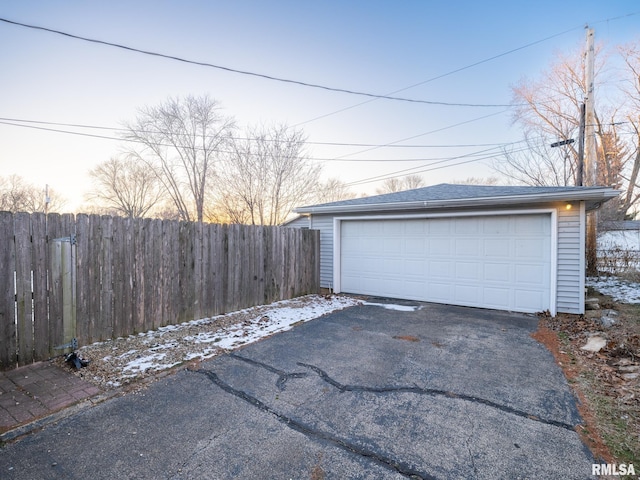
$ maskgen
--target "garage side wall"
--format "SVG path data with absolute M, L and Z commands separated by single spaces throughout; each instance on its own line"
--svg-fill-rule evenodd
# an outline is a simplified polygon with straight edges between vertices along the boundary
M 548 208 L 552 207 L 557 209 L 557 231 L 558 237 L 556 305 L 558 313 L 566 313 L 579 314 L 584 313 L 584 268 L 584 241 L 585 235 L 584 228 L 585 214 L 583 201 L 569 210 L 565 209 L 565 204 L 545 205 L 537 205 L 533 208 Z M 320 288 L 333 288 L 333 248 L 334 236 L 333 215 L 312 215 L 310 228 L 320 230 Z
M 563 206 L 558 208 L 558 245 L 557 294 L 557 311 L 562 313 L 583 314 L 584 310 L 585 266 L 585 212 L 584 201 L 568 210 Z
M 311 221 L 310 228 L 320 230 L 320 288 L 333 289 L 333 216 L 329 215 L 311 215 Z

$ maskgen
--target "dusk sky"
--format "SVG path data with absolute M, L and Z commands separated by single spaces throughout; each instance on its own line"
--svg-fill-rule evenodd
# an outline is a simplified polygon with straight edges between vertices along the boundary
M 522 132 L 512 125 L 511 87 L 524 78 L 535 79 L 550 65 L 556 53 L 578 51 L 585 41 L 585 25 L 595 28 L 596 42 L 609 46 L 640 40 L 640 4 L 637 0 L 489 1 L 227 1 L 123 1 L 1 0 L 0 18 L 181 58 L 313 84 L 384 95 L 417 85 L 393 95 L 433 102 L 472 104 L 476 106 L 448 106 L 380 99 L 370 101 L 366 97 L 274 81 L 137 53 L 0 21 L 0 119 L 0 176 L 17 174 L 42 187 L 47 183 L 68 200 L 66 211 L 76 211 L 89 184 L 88 169 L 118 154 L 124 146 L 120 141 L 28 128 L 33 126 L 116 138 L 123 122 L 133 120 L 139 107 L 156 105 L 170 97 L 207 94 L 219 101 L 240 127 L 258 124 L 286 124 L 304 129 L 309 142 L 304 153 L 324 164 L 323 178 L 336 177 L 351 185 L 355 193 L 373 193 L 380 183 L 374 177 L 401 173 L 407 168 L 423 175 L 428 185 L 476 177 L 497 176 L 483 156 L 465 156 L 479 152 L 499 159 L 501 146 L 522 140 Z M 327 145 L 322 143 L 367 144 L 381 147 Z M 387 145 L 422 145 L 418 147 L 391 147 Z M 35 122 L 80 125 L 74 127 Z

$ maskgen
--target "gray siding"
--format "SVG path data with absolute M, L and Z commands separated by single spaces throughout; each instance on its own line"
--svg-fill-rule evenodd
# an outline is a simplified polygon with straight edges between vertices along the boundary
M 314 215 L 311 218 L 311 227 L 309 228 L 320 230 L 320 288 L 333 288 L 333 216 L 327 215 L 318 216 Z
M 579 314 L 584 313 L 584 219 L 583 206 L 569 210 L 558 208 L 557 294 L 557 312 Z
M 570 210 L 565 210 L 564 205 L 523 205 L 522 208 L 557 208 L 557 240 L 557 274 L 556 301 L 557 313 L 584 314 L 584 202 Z M 333 288 L 333 221 L 334 215 L 312 215 L 310 228 L 320 230 L 320 284 L 322 288 Z
M 293 228 L 309 228 L 310 226 L 310 217 L 308 216 L 299 216 L 299 217 L 284 223 L 282 226 L 284 227 Z

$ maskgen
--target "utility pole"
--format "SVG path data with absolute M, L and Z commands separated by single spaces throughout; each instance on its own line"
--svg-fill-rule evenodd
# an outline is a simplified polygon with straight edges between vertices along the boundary
M 595 34 L 593 29 L 587 27 L 587 37 L 585 65 L 585 79 L 586 95 L 584 99 L 585 110 L 584 127 L 584 138 L 585 172 L 584 184 L 587 186 L 595 186 L 597 183 L 597 167 L 595 129 L 594 98 L 595 91 L 594 84 L 594 66 L 595 58 L 594 38 Z M 597 213 L 595 210 L 587 215 L 586 250 L 586 265 L 587 275 L 592 276 L 597 275 L 597 254 L 596 250 L 597 226 Z
M 590 186 L 595 186 L 597 182 L 597 174 L 596 170 L 597 166 L 596 154 L 595 124 L 594 101 L 594 95 L 595 91 L 594 84 L 594 65 L 595 59 L 594 38 L 595 34 L 593 28 L 587 28 L 586 66 L 585 75 L 586 95 L 584 100 L 585 106 L 585 132 L 584 136 L 585 144 L 585 156 L 586 178 L 585 185 Z
M 584 101 L 581 105 L 579 132 L 578 155 L 578 160 L 577 177 L 576 186 L 583 186 L 584 180 L 584 157 L 585 135 L 585 123 L 586 109 Z

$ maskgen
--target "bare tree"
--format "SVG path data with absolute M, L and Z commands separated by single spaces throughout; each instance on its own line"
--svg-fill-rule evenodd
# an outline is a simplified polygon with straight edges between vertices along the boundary
M 496 177 L 490 176 L 492 177 L 468 177 L 463 180 L 454 180 L 450 182 L 454 184 L 465 185 L 477 185 L 494 186 L 499 184 L 499 179 Z
M 584 52 L 579 51 L 564 55 L 559 55 L 549 69 L 543 72 L 538 82 L 523 80 L 513 88 L 513 101 L 515 105 L 514 123 L 520 125 L 525 137 L 524 148 L 518 147 L 504 152 L 504 157 L 493 164 L 493 169 L 518 182 L 530 185 L 552 185 L 556 186 L 577 184 L 578 160 L 578 139 L 582 102 L 586 92 L 585 77 L 585 59 Z M 560 148 L 550 148 L 551 144 L 564 141 L 568 143 Z M 599 54 L 596 75 L 602 71 L 602 61 Z
M 42 188 L 29 183 L 21 177 L 17 175 L 11 175 L 7 177 L 0 177 L 0 210 L 15 212 L 30 212 L 28 213 L 41 212 L 46 213 L 55 212 L 59 213 L 64 206 L 65 200 L 52 188 Z
M 626 99 L 625 106 L 625 118 L 628 123 L 627 131 L 632 139 L 627 145 L 627 162 L 630 166 L 625 172 L 624 180 L 628 183 L 627 191 L 621 200 L 622 204 L 619 210 L 625 214 L 640 200 L 640 186 L 638 177 L 640 172 L 640 41 L 634 44 L 630 44 L 620 47 L 619 51 L 624 61 L 626 75 L 621 90 Z
M 274 225 L 281 224 L 296 206 L 302 205 L 311 199 L 319 178 L 321 167 L 305 157 L 303 151 L 305 136 L 301 131 L 291 129 L 284 125 L 249 129 L 245 139 L 236 139 L 233 146 L 233 153 L 227 156 L 219 173 L 218 184 L 218 199 L 219 215 L 225 216 L 231 221 L 240 221 L 253 224 Z
M 423 177 L 419 175 L 410 175 L 400 178 L 390 178 L 384 181 L 381 187 L 375 190 L 377 194 L 382 194 L 391 193 L 419 188 L 426 186 Z
M 100 164 L 88 172 L 94 183 L 93 189 L 86 196 L 87 200 L 94 206 L 108 213 L 130 217 L 144 217 L 157 205 L 162 196 L 163 192 L 157 173 L 144 162 L 140 161 L 137 157 L 127 156 L 123 158 L 114 157 Z
M 577 185 L 579 168 L 579 130 L 581 114 L 581 105 L 586 92 L 584 51 L 565 55 L 560 55 L 537 82 L 523 81 L 513 89 L 514 102 L 516 106 L 514 122 L 522 127 L 525 138 L 524 146 L 505 150 L 503 157 L 491 165 L 495 170 L 518 183 L 541 186 Z M 613 61 L 610 55 L 605 55 L 601 47 L 596 49 L 596 82 L 599 86 L 596 100 L 594 129 L 597 147 L 597 184 L 625 190 L 622 200 L 609 202 L 601 217 L 605 219 L 621 219 L 638 199 L 637 184 L 640 159 L 638 152 L 640 118 L 640 87 L 638 81 L 640 70 L 640 59 L 637 43 L 619 49 L 624 65 L 622 69 L 613 70 L 605 68 Z M 610 85 L 626 85 L 621 95 L 615 95 L 615 91 L 603 81 L 604 74 L 611 71 L 615 73 L 614 81 Z M 564 143 L 556 148 L 550 145 Z
M 235 124 L 233 119 L 222 114 L 222 109 L 218 102 L 206 96 L 188 96 L 184 98 L 171 98 L 157 107 L 147 107 L 140 109 L 136 121 L 126 125 L 127 131 L 125 139 L 142 144 L 143 148 L 132 150 L 130 154 L 158 172 L 158 178 L 175 205 L 181 219 L 202 221 L 204 217 L 205 204 L 213 186 L 214 170 L 214 163 L 219 160 L 224 149 L 228 147 Z
M 331 178 L 324 182 L 319 184 L 316 189 L 316 193 L 315 197 L 312 201 L 319 204 L 340 201 L 355 198 L 356 194 L 352 192 L 346 184 L 337 178 Z

